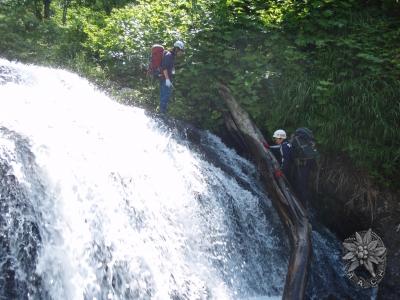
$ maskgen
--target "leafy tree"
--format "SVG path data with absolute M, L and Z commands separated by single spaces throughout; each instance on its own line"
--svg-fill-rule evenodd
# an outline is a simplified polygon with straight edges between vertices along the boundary
M 185 57 L 178 62 L 174 96 L 169 111 L 174 116 L 214 130 L 222 124 L 225 108 L 215 87 L 216 81 L 223 81 L 229 85 L 235 96 L 248 111 L 267 136 L 277 127 L 285 127 L 289 132 L 302 125 L 313 129 L 319 142 L 319 147 L 327 154 L 344 153 L 383 184 L 397 187 L 399 180 L 400 140 L 397 131 L 400 108 L 398 104 L 399 92 L 400 59 L 398 49 L 400 37 L 399 24 L 399 2 L 395 0 L 319 0 L 307 1 L 285 0 L 254 1 L 244 0 L 139 0 L 135 1 L 121 0 L 33 0 L 3 0 L 0 9 L 1 55 L 29 61 L 67 66 L 103 83 L 111 79 L 117 87 L 132 89 L 132 103 L 155 110 L 158 102 L 157 83 L 149 80 L 145 75 L 151 45 L 157 42 L 169 47 L 178 38 L 184 40 L 187 46 Z M 46 1 L 50 18 L 41 21 Z
M 44 11 L 43 15 L 45 19 L 48 19 L 50 16 L 50 8 L 51 0 L 43 0 L 43 11 Z
M 111 12 L 114 8 L 115 9 L 121 8 L 130 3 L 131 4 L 135 4 L 139 1 L 131 0 L 75 0 L 76 2 L 76 6 L 81 7 L 85 7 L 93 9 L 99 11 L 104 11 L 109 16 Z

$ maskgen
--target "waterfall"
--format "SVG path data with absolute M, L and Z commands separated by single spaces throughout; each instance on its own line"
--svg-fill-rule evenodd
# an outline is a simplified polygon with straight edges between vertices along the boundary
M 68 71 L 15 63 L 0 58 L 0 299 L 174 299 L 222 299 L 261 300 L 281 298 L 288 264 L 289 246 L 285 231 L 259 180 L 257 167 L 225 146 L 218 137 L 185 124 L 151 115 L 138 108 L 125 106 L 115 102 L 84 79 Z M 366 294 L 349 285 L 345 278 L 340 260 L 340 242 L 324 228 L 316 226 L 313 232 L 313 257 L 307 290 L 307 299 L 366 299 Z
M 0 157 L 1 179 L 1 256 L 0 295 L 5 298 L 34 299 L 248 299 L 254 297 L 275 298 L 281 296 L 287 267 L 288 245 L 278 218 L 260 187 L 255 167 L 228 148 L 214 135 L 198 131 L 199 143 L 194 145 L 185 136 L 185 131 L 165 125 L 161 120 L 147 115 L 142 109 L 124 106 L 113 101 L 83 78 L 66 71 L 26 65 L 0 60 Z

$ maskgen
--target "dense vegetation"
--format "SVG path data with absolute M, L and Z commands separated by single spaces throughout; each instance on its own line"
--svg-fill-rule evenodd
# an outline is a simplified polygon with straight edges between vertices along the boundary
M 170 106 L 170 114 L 206 128 L 217 129 L 222 123 L 223 104 L 217 92 L 215 83 L 219 80 L 228 84 L 237 98 L 267 135 L 277 128 L 284 128 L 291 133 L 298 126 L 308 126 L 315 132 L 321 149 L 328 155 L 346 155 L 382 185 L 398 189 L 400 177 L 400 139 L 398 131 L 400 115 L 400 3 L 396 0 L 363 1 L 359 0 L 224 0 L 136 0 L 43 0 L 0 0 L 0 56 L 22 61 L 69 68 L 123 95 L 125 102 L 155 110 L 158 102 L 157 84 L 145 76 L 150 47 L 154 42 L 170 46 L 178 38 L 185 41 L 187 48 L 186 55 L 178 64 L 174 97 Z

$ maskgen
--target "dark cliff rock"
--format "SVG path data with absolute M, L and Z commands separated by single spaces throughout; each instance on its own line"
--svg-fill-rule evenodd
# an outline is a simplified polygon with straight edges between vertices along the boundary
M 314 198 L 313 206 L 318 213 L 320 220 L 343 240 L 351 235 L 356 231 L 361 231 L 370 228 L 380 236 L 387 249 L 387 266 L 385 276 L 379 285 L 378 299 L 400 299 L 400 191 L 389 191 L 375 186 L 365 173 L 355 167 L 350 160 L 342 156 L 322 160 L 318 196 Z

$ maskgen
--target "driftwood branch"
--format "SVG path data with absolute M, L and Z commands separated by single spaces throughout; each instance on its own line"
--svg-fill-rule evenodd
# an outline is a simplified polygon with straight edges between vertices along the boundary
M 248 114 L 243 110 L 232 96 L 227 86 L 219 83 L 219 92 L 229 109 L 231 120 L 229 125 L 232 129 L 232 121 L 237 128 L 236 132 L 246 144 L 246 148 L 248 149 L 259 169 L 266 189 L 270 196 L 274 206 L 277 210 L 281 219 L 287 230 L 291 247 L 291 252 L 284 290 L 283 299 L 304 299 L 308 270 L 311 254 L 311 227 L 309 224 L 305 209 L 292 192 L 284 177 L 274 177 L 274 171 L 279 168 L 279 164 L 272 153 L 263 146 L 266 141 L 258 128 L 251 120 Z

